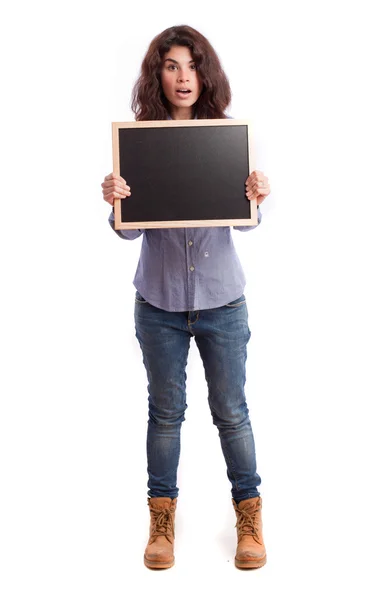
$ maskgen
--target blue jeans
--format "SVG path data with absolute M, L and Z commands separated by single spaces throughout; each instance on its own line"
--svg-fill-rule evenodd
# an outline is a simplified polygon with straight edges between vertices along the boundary
M 195 338 L 204 366 L 209 395 L 208 400 L 213 420 L 218 429 L 222 450 L 227 466 L 227 475 L 231 483 L 232 496 L 236 502 L 259 495 L 257 487 L 262 482 L 256 471 L 256 461 L 254 439 L 244 391 L 246 377 L 245 372 L 247 345 L 251 334 L 248 324 L 248 313 L 244 295 L 227 305 L 214 309 L 184 312 L 168 312 L 151 305 L 136 291 L 135 306 L 136 336 L 140 344 L 149 384 L 149 415 L 147 437 L 148 483 L 150 497 L 167 497 L 174 498 L 178 496 L 177 475 L 180 453 L 180 431 L 186 408 L 186 367 L 191 336 Z M 208 489 L 201 495 L 208 496 Z

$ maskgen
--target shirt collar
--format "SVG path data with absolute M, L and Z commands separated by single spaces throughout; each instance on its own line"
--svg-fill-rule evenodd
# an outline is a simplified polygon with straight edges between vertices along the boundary
M 173 120 L 171 116 L 168 114 L 167 119 L 168 120 Z M 197 120 L 197 115 L 195 115 L 194 120 Z

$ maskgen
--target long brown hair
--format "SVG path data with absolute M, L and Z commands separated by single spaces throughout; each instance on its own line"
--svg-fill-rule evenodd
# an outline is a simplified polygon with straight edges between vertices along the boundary
M 210 43 L 201 33 L 186 25 L 181 25 L 168 28 L 154 38 L 142 62 L 140 75 L 133 88 L 131 106 L 137 121 L 150 120 L 165 120 L 169 113 L 169 104 L 163 92 L 161 81 L 161 75 L 162 61 L 164 54 L 168 52 L 172 46 L 185 46 L 189 48 L 196 65 L 203 86 L 201 94 L 193 108 L 198 118 L 226 118 L 225 111 L 231 100 L 231 92 L 228 79 L 221 66 L 218 56 Z

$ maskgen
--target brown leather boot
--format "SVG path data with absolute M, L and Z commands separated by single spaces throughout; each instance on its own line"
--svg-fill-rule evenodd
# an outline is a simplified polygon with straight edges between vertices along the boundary
M 155 498 L 148 498 L 148 502 L 151 520 L 150 525 L 149 540 L 144 555 L 144 562 L 147 567 L 155 569 L 172 567 L 174 563 L 174 521 L 177 499 L 172 499 L 168 497 L 159 497 Z
M 261 496 L 240 501 L 238 505 L 233 499 L 232 501 L 237 517 L 237 521 L 236 525 L 237 529 L 238 542 L 235 559 L 235 566 L 239 568 L 255 568 L 263 566 L 266 562 L 266 552 L 262 535 L 262 522 L 261 513 L 262 501 Z

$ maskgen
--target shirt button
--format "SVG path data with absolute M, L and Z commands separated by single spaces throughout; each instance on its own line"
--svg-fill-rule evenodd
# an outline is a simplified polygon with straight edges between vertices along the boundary
M 189 246 L 192 246 L 193 244 L 192 240 L 191 242 L 190 240 L 188 243 Z
M 190 271 L 194 271 L 195 267 L 193 266 L 191 266 L 190 269 Z

